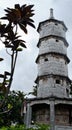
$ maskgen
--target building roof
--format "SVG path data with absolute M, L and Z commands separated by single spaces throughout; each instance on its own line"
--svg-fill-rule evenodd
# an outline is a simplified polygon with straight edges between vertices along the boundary
M 39 33 L 39 30 L 40 26 L 44 24 L 49 22 L 53 22 L 58 23 L 63 25 L 66 31 L 67 31 L 67 28 L 63 21 L 58 20 L 54 18 L 53 10 L 54 9 L 50 8 L 50 15 L 49 19 L 48 19 L 44 21 L 40 22 L 37 30 Z
M 66 31 L 67 31 L 67 28 L 63 21 L 62 21 L 55 19 L 52 18 L 48 19 L 44 21 L 40 22 L 38 28 L 37 29 L 38 33 L 41 26 L 42 25 L 46 23 L 48 23 L 53 22 L 58 23 L 63 25 Z

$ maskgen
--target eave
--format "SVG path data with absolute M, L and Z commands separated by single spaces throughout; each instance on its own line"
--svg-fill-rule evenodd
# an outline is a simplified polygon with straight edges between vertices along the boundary
M 65 79 L 69 80 L 67 81 L 71 83 L 71 81 L 69 77 L 61 75 L 49 74 L 45 75 L 37 76 L 37 77 L 35 81 L 36 85 L 39 81 L 39 79 L 41 79 L 45 77 L 49 78 L 50 77 L 59 77 Z
M 41 26 L 42 25 L 48 22 L 55 22 L 56 24 L 56 22 L 63 25 L 66 31 L 67 31 L 67 28 L 63 21 L 58 20 L 54 19 L 50 19 L 40 22 L 38 28 L 37 29 L 38 33 Z
M 64 58 L 67 62 L 68 64 L 70 61 L 70 60 L 65 54 L 54 52 L 48 52 L 50 53 L 45 53 L 38 55 L 38 56 L 35 62 L 38 63 L 39 57 L 47 55 L 51 55 L 49 54 L 54 55 L 58 55 L 62 57 L 64 57 Z
M 59 36 L 53 35 L 50 35 L 40 38 L 38 43 L 37 46 L 39 49 L 39 45 L 40 45 L 42 41 L 47 39 L 47 40 L 52 38 L 60 40 L 62 40 L 67 48 L 69 45 L 65 38 Z

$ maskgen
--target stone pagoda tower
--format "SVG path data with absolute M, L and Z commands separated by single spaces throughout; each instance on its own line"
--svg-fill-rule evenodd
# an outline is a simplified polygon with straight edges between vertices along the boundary
M 28 99 L 27 104 L 27 110 L 26 117 L 27 115 L 26 121 L 26 125 L 29 127 L 33 119 L 34 123 L 43 123 L 48 124 L 51 126 L 51 130 L 72 130 L 72 98 L 70 98 L 70 82 L 71 82 L 68 76 L 68 64 L 70 61 L 67 55 L 67 51 L 68 43 L 66 40 L 66 34 L 67 28 L 64 23 L 63 21 L 58 20 L 54 18 L 53 13 L 53 9 L 50 9 L 50 15 L 49 19 L 39 23 L 39 25 L 37 31 L 39 32 L 40 36 L 37 46 L 39 48 L 39 52 L 36 62 L 38 66 L 38 75 L 36 81 L 35 81 L 37 85 L 37 96 L 36 98 Z
M 40 38 L 38 43 L 37 45 L 39 48 L 39 54 L 37 58 L 36 62 L 38 65 L 38 76 L 36 81 L 38 85 L 38 89 L 37 96 L 40 97 L 45 97 L 53 95 L 53 96 L 62 97 L 68 97 L 69 95 L 69 83 L 68 72 L 68 68 L 67 66 L 69 62 L 69 60 L 67 56 L 67 50 L 68 44 L 66 40 L 65 34 L 67 30 L 67 29 L 64 23 L 61 21 L 54 19 L 53 15 L 53 11 L 51 8 L 50 13 L 50 19 L 49 19 L 45 21 L 40 23 L 38 29 L 39 35 L 40 33 Z

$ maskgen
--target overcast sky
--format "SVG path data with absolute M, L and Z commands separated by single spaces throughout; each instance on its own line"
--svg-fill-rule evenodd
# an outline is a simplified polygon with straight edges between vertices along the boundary
M 24 49 L 24 51 L 20 53 L 18 59 L 16 69 L 14 74 L 14 78 L 13 83 L 11 89 L 14 90 L 20 90 L 26 92 L 24 93 L 29 93 L 27 92 L 32 91 L 33 85 L 35 85 L 35 83 L 34 82 L 37 76 L 37 65 L 35 64 L 35 60 L 38 54 L 38 48 L 36 46 L 38 42 L 39 38 L 39 33 L 38 35 L 37 30 L 36 32 L 39 22 L 43 21 L 49 18 L 50 8 L 53 8 L 54 10 L 54 16 L 56 19 L 64 21 L 65 25 L 67 26 L 68 30 L 66 34 L 66 38 L 69 44 L 68 51 L 68 56 L 71 62 L 70 63 L 68 66 L 69 76 L 72 80 L 72 73 L 71 75 L 72 69 L 72 0 L 0 0 L 0 18 L 2 15 L 3 17 L 5 12 L 3 10 L 7 7 L 13 7 L 14 4 L 18 4 L 19 3 L 20 5 L 27 4 L 34 4 L 35 16 L 33 18 L 35 22 L 36 30 L 29 27 L 28 35 L 26 36 L 21 32 L 23 39 L 25 39 L 27 43 L 27 49 Z M 0 57 L 3 57 L 5 59 L 4 61 L 0 63 L 0 74 L 2 71 L 2 74 L 4 70 L 9 70 L 10 59 L 8 58 L 7 60 L 7 55 L 4 50 L 1 44 L 0 46 Z

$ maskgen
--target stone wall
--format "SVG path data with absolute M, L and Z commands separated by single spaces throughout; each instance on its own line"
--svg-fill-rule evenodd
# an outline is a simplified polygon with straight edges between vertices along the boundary
M 69 123 L 69 115 L 68 111 L 64 110 L 66 111 L 57 111 L 56 113 L 56 117 L 55 118 L 56 124 L 64 125 L 68 125 Z
M 66 87 L 69 91 L 68 85 L 66 79 L 62 79 L 57 76 L 58 77 L 53 78 L 55 77 L 51 78 L 53 77 L 47 78 L 41 78 L 39 81 L 38 89 L 37 93 L 37 97 L 47 97 L 53 95 L 59 97 L 67 97 L 68 95 L 66 91 Z M 60 83 L 56 83 L 57 81 L 55 80 L 59 80 Z
M 44 124 L 42 123 L 46 124 L 50 124 L 50 109 L 49 105 L 45 104 L 38 104 L 32 108 L 33 113 L 32 114 L 32 121 L 33 119 L 35 123 L 39 123 Z M 69 115 L 69 111 L 70 109 L 72 113 L 71 107 L 67 105 L 58 104 L 60 105 L 56 105 L 55 108 L 55 126 L 70 126 L 68 127 L 72 126 L 72 120 L 71 123 L 70 122 Z
M 49 39 L 48 39 L 41 41 L 39 48 L 39 53 L 40 55 L 46 53 L 53 52 L 57 52 L 58 53 L 67 55 L 67 48 L 62 40 L 60 40 L 55 38 L 51 38 Z
M 50 124 L 50 113 L 49 106 L 44 104 L 42 104 L 40 105 L 42 106 L 38 105 L 36 110 L 36 107 L 33 111 L 34 122 L 37 123 L 39 123 L 44 124 L 42 123 L 46 124 Z
M 50 35 L 54 35 L 58 36 L 65 37 L 65 30 L 62 24 L 54 22 L 49 22 L 51 23 L 48 22 L 46 23 L 42 25 L 41 24 L 40 33 L 40 38 Z
M 38 69 L 38 73 L 39 77 L 41 75 L 51 74 L 55 74 L 64 76 L 68 76 L 68 70 L 66 62 L 65 64 L 65 59 L 63 57 L 50 55 L 45 55 L 47 56 L 41 56 L 39 59 Z
M 58 125 L 67 126 L 71 126 L 72 125 L 72 121 L 70 125 L 70 121 L 69 117 L 70 119 L 69 114 L 70 106 L 64 105 L 58 105 L 60 106 L 56 106 L 55 113 L 55 124 Z M 71 111 L 72 111 L 72 110 L 71 109 Z M 71 116 L 71 115 L 70 114 L 70 116 Z M 72 119 L 71 118 L 71 120 L 72 120 Z

